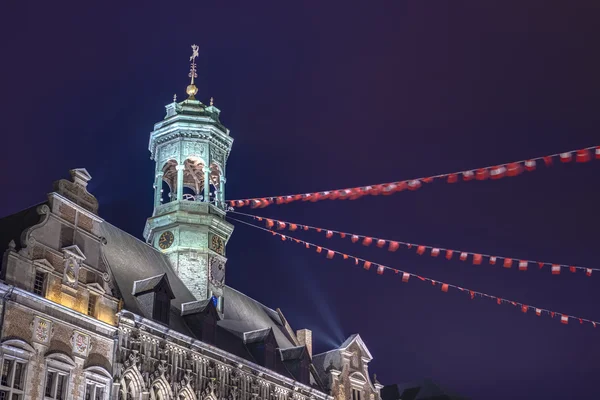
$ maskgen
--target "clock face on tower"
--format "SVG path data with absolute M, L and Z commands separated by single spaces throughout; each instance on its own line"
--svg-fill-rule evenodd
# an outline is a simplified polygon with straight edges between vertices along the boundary
M 174 234 L 170 231 L 164 231 L 159 238 L 158 242 L 158 246 L 163 250 L 167 249 L 173 244 L 174 240 Z
M 223 239 L 216 235 L 212 235 L 211 242 L 211 246 L 210 246 L 212 250 L 221 255 L 225 254 L 224 253 L 224 244 Z

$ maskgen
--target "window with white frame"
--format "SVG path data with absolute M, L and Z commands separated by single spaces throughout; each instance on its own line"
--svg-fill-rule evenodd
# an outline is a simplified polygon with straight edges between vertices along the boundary
M 361 391 L 359 389 L 353 388 L 352 389 L 352 400 L 361 400 Z
M 84 400 L 104 400 L 106 391 L 106 385 L 91 381 L 87 381 L 85 395 Z
M 25 376 L 26 364 L 24 361 L 15 359 L 14 358 L 4 357 L 2 360 L 2 368 L 0 378 L 0 400 L 19 400 L 23 399 L 24 395 L 23 391 L 25 383 Z
M 45 399 L 60 400 L 67 400 L 67 390 L 68 386 L 69 374 L 66 372 L 52 369 L 48 369 L 46 373 L 45 389 L 44 392 Z

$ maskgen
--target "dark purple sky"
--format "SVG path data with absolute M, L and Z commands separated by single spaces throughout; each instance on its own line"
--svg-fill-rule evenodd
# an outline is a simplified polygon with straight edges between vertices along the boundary
M 228 198 L 275 195 L 371 184 L 478 167 L 600 144 L 600 6 L 595 2 L 502 1 L 444 2 L 294 2 L 248 2 L 235 6 L 220 2 L 147 2 L 132 6 L 126 1 L 95 8 L 84 2 L 13 2 L 4 6 L 0 34 L 2 46 L 2 144 L 0 151 L 4 190 L 0 200 L 0 215 L 10 214 L 44 199 L 53 181 L 66 175 L 69 168 L 86 167 L 92 175 L 91 191 L 100 199 L 100 216 L 139 237 L 152 206 L 153 165 L 147 150 L 148 135 L 175 93 L 184 98 L 191 43 L 200 44 L 198 96 L 206 102 L 212 95 L 235 141 L 228 168 Z M 238 226 L 228 246 L 228 283 L 272 307 L 280 307 L 295 328 L 312 328 L 318 352 L 326 350 L 358 331 L 375 357 L 370 369 L 386 384 L 429 377 L 452 390 L 475 399 L 594 398 L 600 396 L 597 384 L 600 329 L 534 315 L 451 290 L 448 294 L 416 280 L 404 285 L 397 276 L 366 272 L 340 260 L 333 261 L 245 226 Z M 260 210 L 261 215 L 369 235 L 501 255 L 596 267 L 600 220 L 599 162 L 559 166 L 510 179 L 449 185 L 440 182 L 414 192 L 344 202 L 299 203 Z M 552 276 L 547 269 L 524 272 L 416 256 L 412 251 L 388 252 L 307 234 L 303 238 L 379 262 L 495 295 L 600 321 L 600 274 L 587 278 L 581 273 Z

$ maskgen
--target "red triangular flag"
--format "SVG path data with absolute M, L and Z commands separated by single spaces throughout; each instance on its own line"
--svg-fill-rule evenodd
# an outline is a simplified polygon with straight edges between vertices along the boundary
M 460 260 L 463 261 L 465 261 L 467 259 L 468 255 L 469 254 L 465 252 L 461 252 L 460 256 Z
M 511 268 L 512 266 L 513 260 L 510 258 L 505 258 L 504 261 L 503 266 L 506 268 Z
M 536 314 L 537 316 L 541 316 L 541 309 L 537 308 L 536 309 Z
M 426 248 L 424 248 L 426 247 L 421 245 L 419 246 L 418 247 L 416 253 L 420 255 L 424 254 Z
M 441 290 L 444 292 L 448 292 L 448 284 L 444 283 L 443 283 L 441 287 Z
M 576 162 L 580 163 L 589 162 L 591 159 L 590 152 L 586 149 L 581 149 L 576 152 Z
M 351 239 L 352 243 L 356 243 L 359 239 L 360 238 L 356 235 L 352 235 Z
M 487 169 L 485 168 L 481 169 L 477 169 L 476 172 L 476 179 L 479 180 L 485 180 L 489 177 L 489 173 Z
M 326 238 L 328 238 L 328 239 L 332 237 L 333 236 L 333 232 L 329 230 L 326 233 Z
M 385 241 L 385 240 L 380 239 L 376 241 L 378 242 L 376 243 L 377 247 L 382 248 L 384 247 L 386 242 Z
M 339 232 L 339 234 L 341 238 L 345 238 L 346 237 L 346 233 L 342 232 Z
M 576 268 L 575 266 L 571 266 L 570 267 L 569 266 L 570 272 L 574 273 L 576 272 Z
M 507 164 L 507 170 L 506 172 L 507 176 L 513 177 L 518 175 L 522 173 L 523 169 L 523 167 L 520 163 L 516 162 L 517 163 L 511 163 Z
M 600 159 L 600 146 L 599 146 L 595 148 L 595 157 L 596 159 Z
M 379 265 L 377 270 L 377 274 L 382 275 L 384 272 L 384 267 L 380 265 Z
M 456 183 L 458 180 L 458 178 L 456 174 L 453 173 L 448 175 L 447 180 L 448 183 Z
M 524 305 L 522 305 L 521 309 L 523 313 L 527 313 L 528 309 L 528 306 Z
M 328 250 L 327 254 L 327 258 L 330 259 L 332 259 L 333 258 L 335 254 L 334 251 L 330 250 Z
M 470 291 L 469 290 L 471 299 L 474 299 L 475 295 L 474 291 Z
M 501 298 L 497 298 L 497 303 L 499 306 L 502 302 L 502 299 Z
M 404 282 L 408 282 L 410 277 L 410 274 L 409 274 L 405 272 L 403 272 L 402 281 Z
M 297 225 L 295 224 L 290 224 L 289 226 L 289 230 L 292 231 L 298 230 L 297 229 Z
M 555 312 L 551 311 L 550 313 L 552 318 L 554 318 L 555 314 Z
M 397 242 L 391 241 L 389 242 L 388 251 L 393 252 L 395 252 L 399 247 L 399 243 Z
M 480 265 L 482 262 L 482 255 L 480 254 L 474 254 L 473 257 L 473 265 Z
M 421 182 L 418 180 L 413 180 L 408 183 L 408 189 L 413 191 L 419 189 L 421 186 Z
M 286 228 L 286 224 L 284 222 L 278 221 L 277 222 L 277 226 L 279 230 L 285 229 Z
M 588 268 L 586 270 L 586 276 L 591 276 L 592 274 L 592 269 Z
M 274 221 L 270 219 L 267 219 L 266 222 L 266 227 L 268 228 L 272 228 L 274 225 Z
M 561 314 L 561 323 L 564 324 L 568 324 L 569 317 L 563 314 L 562 316 Z
M 551 166 L 553 163 L 553 161 L 552 156 L 544 156 L 543 158 L 544 162 L 547 167 Z
M 426 177 L 428 178 L 423 178 L 422 181 L 426 183 L 430 183 L 433 182 L 434 178 L 435 177 Z
M 365 270 L 369 270 L 371 266 L 371 262 L 369 261 L 365 261 L 363 267 Z
M 464 182 L 465 181 L 469 181 L 475 178 L 475 175 L 473 171 L 466 171 L 462 173 Z
M 491 265 L 495 265 L 496 263 L 497 257 L 495 256 L 491 256 L 489 262 Z
M 309 243 L 305 243 L 305 246 L 307 249 L 311 247 L 310 246 Z
M 343 254 L 343 259 L 346 260 L 350 257 L 346 254 Z
M 453 251 L 451 250 L 446 250 L 446 254 L 445 258 L 449 260 L 451 259 L 453 255 Z
M 370 237 L 364 237 L 363 242 L 362 240 L 362 244 L 365 246 L 369 246 L 372 242 L 374 240 Z
M 431 256 L 433 257 L 437 257 L 439 255 L 440 251 L 440 249 L 438 248 L 432 248 L 431 251 Z
M 316 252 L 319 253 L 323 252 L 322 251 L 322 247 L 317 246 L 316 248 Z

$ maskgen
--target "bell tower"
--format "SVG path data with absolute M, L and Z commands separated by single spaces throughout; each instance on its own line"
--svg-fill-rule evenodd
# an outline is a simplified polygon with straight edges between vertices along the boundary
M 198 46 L 192 45 L 190 74 L 191 81 L 186 90 L 188 98 L 178 103 L 175 96 L 172 103 L 166 106 L 166 117 L 155 125 L 150 137 L 149 146 L 151 157 L 155 162 L 154 199 L 154 210 L 152 216 L 147 220 L 144 231 L 144 237 L 149 244 L 167 255 L 174 270 L 198 301 L 213 298 L 219 311 L 223 309 L 223 286 L 225 282 L 226 244 L 233 231 L 233 226 L 225 220 L 227 206 L 225 200 L 226 164 L 233 142 L 228 130 L 219 121 L 220 110 L 214 106 L 212 98 L 208 107 L 194 97 L 198 92 L 193 79 L 197 77 L 195 60 L 198 55 Z

